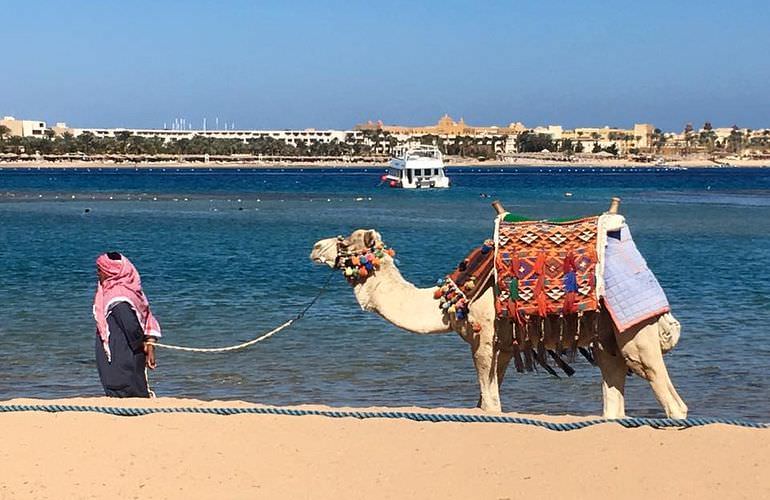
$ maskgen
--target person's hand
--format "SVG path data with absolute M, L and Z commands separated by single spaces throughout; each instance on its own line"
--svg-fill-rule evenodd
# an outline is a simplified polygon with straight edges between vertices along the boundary
M 156 368 L 157 364 L 155 356 L 155 349 L 154 342 L 146 341 L 144 344 L 144 350 L 146 357 L 146 367 L 154 370 Z

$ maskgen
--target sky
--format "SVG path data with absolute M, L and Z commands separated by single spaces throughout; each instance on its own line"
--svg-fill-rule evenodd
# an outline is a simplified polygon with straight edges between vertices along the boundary
M 504 125 L 519 121 L 530 127 L 541 125 L 630 127 L 635 123 L 651 123 L 665 130 L 680 131 L 688 121 L 699 127 L 707 120 L 718 126 L 770 127 L 770 2 L 759 0 L 617 2 L 597 0 L 425 1 L 174 1 L 0 0 L 0 114 L 85 127 L 162 127 L 182 117 L 195 128 L 227 123 L 239 129 L 333 128 L 347 129 L 367 120 L 409 125 L 432 124 L 444 113 L 473 125 Z

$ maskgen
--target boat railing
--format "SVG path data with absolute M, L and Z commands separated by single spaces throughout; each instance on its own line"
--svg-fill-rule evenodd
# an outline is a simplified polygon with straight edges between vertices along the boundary
M 421 146 L 402 146 L 395 149 L 392 157 L 406 160 L 422 158 L 432 158 L 441 160 L 442 156 L 440 151 L 436 146 L 425 145 Z

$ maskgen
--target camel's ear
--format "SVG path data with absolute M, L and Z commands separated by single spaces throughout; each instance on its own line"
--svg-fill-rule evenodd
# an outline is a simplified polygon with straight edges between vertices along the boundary
M 367 248 L 370 248 L 374 246 L 378 243 L 381 242 L 381 238 L 380 234 L 376 231 L 370 228 L 364 235 L 364 243 Z

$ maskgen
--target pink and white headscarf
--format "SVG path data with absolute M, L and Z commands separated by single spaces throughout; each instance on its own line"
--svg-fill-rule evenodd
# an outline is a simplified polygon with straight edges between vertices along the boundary
M 105 278 L 99 279 L 93 305 L 93 313 L 97 327 L 97 332 L 102 341 L 108 360 L 111 360 L 108 340 L 110 334 L 107 322 L 107 317 L 110 307 L 117 302 L 128 302 L 136 314 L 139 322 L 143 329 L 144 335 L 158 337 L 162 336 L 160 326 L 150 310 L 148 301 L 142 290 L 140 275 L 128 258 L 121 254 L 121 260 L 111 260 L 107 254 L 102 254 L 96 260 L 96 266 Z

